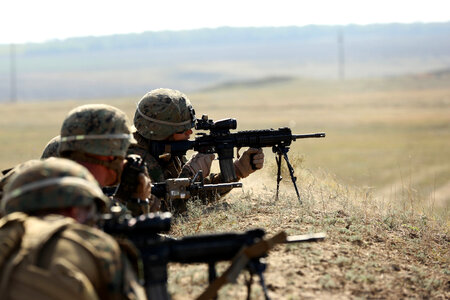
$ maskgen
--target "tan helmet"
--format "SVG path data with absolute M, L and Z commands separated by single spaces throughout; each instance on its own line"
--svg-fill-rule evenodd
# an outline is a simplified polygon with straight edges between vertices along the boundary
M 60 141 L 60 135 L 53 137 L 47 144 L 41 156 L 41 159 L 45 159 L 51 157 L 59 157 L 59 152 L 58 152 Z
M 7 213 L 18 211 L 30 213 L 44 210 L 84 206 L 88 206 L 96 203 L 103 212 L 109 205 L 109 199 L 103 193 L 96 180 L 86 168 L 70 160 L 59 158 L 50 158 L 17 170 L 5 187 L 4 194 L 2 201 L 2 210 Z
M 21 170 L 22 169 L 32 166 L 40 162 L 40 160 L 34 159 L 22 163 L 17 165 L 9 170 L 8 172 L 4 174 L 4 176 L 0 178 L 0 202 L 2 198 L 4 193 L 4 189 L 7 184 L 16 172 Z
M 67 151 L 73 151 L 98 155 L 107 156 L 119 156 L 124 157 L 130 144 L 135 141 L 131 133 L 131 128 L 127 117 L 124 112 L 112 106 L 101 104 L 90 104 L 78 107 L 69 112 L 62 125 L 59 151 L 60 155 Z
M 134 125 L 139 134 L 149 140 L 163 140 L 175 133 L 181 133 L 194 127 L 195 117 L 195 112 L 189 100 L 186 95 L 176 90 L 159 88 L 148 92 L 138 103 L 134 118 Z

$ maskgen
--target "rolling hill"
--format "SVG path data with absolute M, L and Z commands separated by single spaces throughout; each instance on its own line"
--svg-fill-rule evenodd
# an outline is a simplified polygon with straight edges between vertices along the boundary
M 84 37 L 50 41 L 37 44 L 11 45 L 0 45 L 0 102 L 11 100 L 11 49 L 14 49 L 15 83 L 15 98 L 21 101 L 34 100 L 80 99 L 121 97 L 134 97 L 156 87 L 169 87 L 190 92 L 229 82 L 259 80 L 268 77 L 294 77 L 332 79 L 340 76 L 347 78 L 376 77 L 427 72 L 448 68 L 450 63 L 450 23 L 378 24 L 363 26 L 352 25 L 344 26 L 318 26 L 266 28 L 223 28 L 180 31 L 146 32 L 142 33 L 99 37 Z

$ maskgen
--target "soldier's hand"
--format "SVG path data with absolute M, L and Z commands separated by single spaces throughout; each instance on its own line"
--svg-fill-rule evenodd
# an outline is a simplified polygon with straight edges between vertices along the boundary
M 194 175 L 200 170 L 204 171 L 203 172 L 203 176 L 205 177 L 209 175 L 210 173 L 211 166 L 213 159 L 214 161 L 215 155 L 213 154 L 209 154 L 197 153 L 184 165 L 183 169 L 187 168 L 191 173 L 193 175 Z
M 151 194 L 151 181 L 149 177 L 143 173 L 138 174 L 138 179 L 139 183 L 137 187 L 137 190 L 133 195 L 134 198 L 138 198 L 143 200 L 149 198 Z
M 150 209 L 149 207 L 150 212 L 155 212 L 160 211 L 161 207 L 161 199 L 153 195 L 151 195 L 150 204 Z
M 257 149 L 258 148 L 250 148 L 245 151 L 239 159 L 234 162 L 237 178 L 244 178 L 257 170 L 262 168 L 264 164 L 264 154 L 261 148 Z

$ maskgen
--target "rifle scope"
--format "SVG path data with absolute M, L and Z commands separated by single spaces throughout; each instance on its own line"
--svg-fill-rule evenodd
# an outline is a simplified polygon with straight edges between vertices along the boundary
M 195 126 L 195 129 L 200 130 L 210 130 L 214 132 L 215 131 L 227 131 L 231 129 L 236 129 L 237 127 L 237 123 L 236 119 L 232 118 L 222 119 L 215 122 L 213 120 L 209 119 L 207 115 L 203 115 L 201 119 L 197 119 Z

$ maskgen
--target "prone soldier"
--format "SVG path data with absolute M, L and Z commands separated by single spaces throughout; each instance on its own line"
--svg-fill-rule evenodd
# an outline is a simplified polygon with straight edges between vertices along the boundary
M 3 199 L 4 189 L 7 184 L 16 172 L 22 169 L 33 165 L 39 162 L 39 160 L 29 160 L 14 167 L 5 172 L 4 176 L 0 178 L 0 205 L 2 200 Z M 0 217 L 4 216 L 3 215 L 3 212 L 0 208 Z
M 105 233 L 89 225 L 96 223 L 98 214 L 105 211 L 110 201 L 103 193 L 94 177 L 86 168 L 69 160 L 58 158 L 51 158 L 44 161 L 40 161 L 17 171 L 5 187 L 5 193 L 2 203 L 2 209 L 8 214 L 0 220 L 0 292 L 2 299 L 101 299 L 146 299 L 144 290 L 138 283 L 130 262 L 114 239 Z
M 119 183 L 124 166 L 125 158 L 127 150 L 130 144 L 135 141 L 131 133 L 131 127 L 128 119 L 125 113 L 114 107 L 102 104 L 91 104 L 78 107 L 69 112 L 62 125 L 60 135 L 58 152 L 61 157 L 70 159 L 79 163 L 87 168 L 97 180 L 101 187 L 114 186 Z M 149 212 L 149 198 L 151 189 L 150 178 L 144 172 L 139 174 L 138 179 L 138 183 L 134 192 L 126 195 L 122 195 L 122 198 L 114 202 L 123 204 L 136 215 Z
M 137 143 L 130 146 L 128 153 L 139 154 L 147 164 L 148 172 L 153 182 L 160 182 L 172 178 L 187 177 L 192 178 L 198 171 L 202 171 L 206 182 L 214 184 L 224 182 L 220 174 L 210 174 L 211 164 L 216 155 L 210 154 L 196 153 L 188 162 L 184 155 L 177 156 L 166 153 L 159 155 L 152 153 L 151 148 L 152 141 L 177 141 L 189 139 L 196 121 L 195 112 L 188 97 L 179 91 L 170 89 L 155 89 L 146 94 L 138 103 L 134 118 L 134 125 L 137 130 L 133 133 Z M 237 178 L 245 178 L 256 170 L 262 168 L 264 163 L 264 155 L 261 149 L 248 148 L 239 159 L 234 162 Z M 165 209 L 173 208 L 177 211 L 182 211 L 186 208 L 184 200 L 173 203 L 164 203 Z M 221 192 L 222 196 L 227 192 Z

